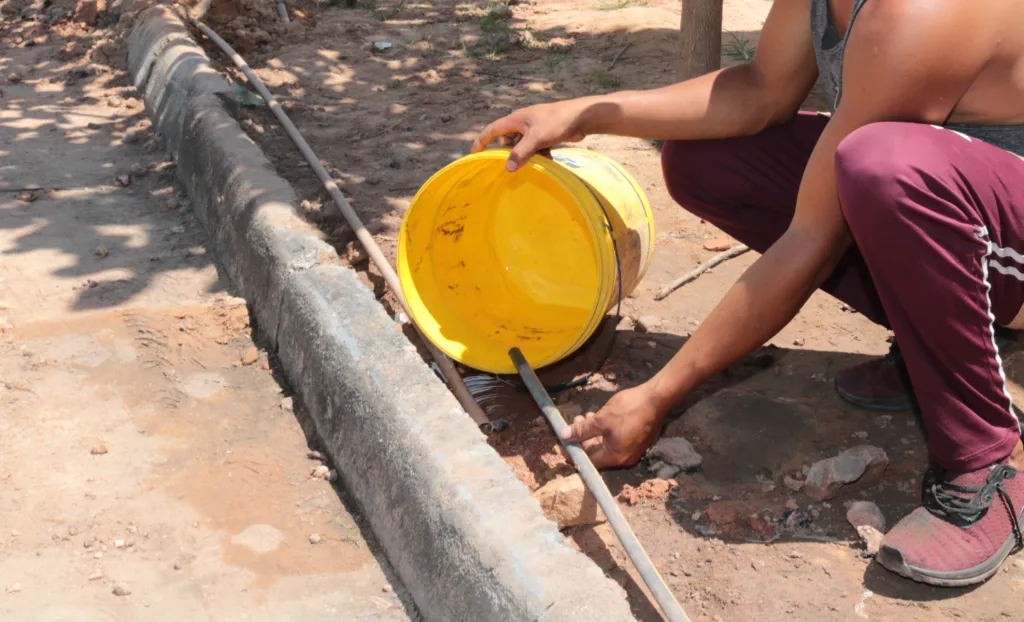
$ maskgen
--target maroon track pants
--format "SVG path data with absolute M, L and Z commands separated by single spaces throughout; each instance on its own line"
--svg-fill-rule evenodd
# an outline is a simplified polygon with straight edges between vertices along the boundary
M 1020 423 L 1013 408 L 994 334 L 994 325 L 1022 328 L 1024 293 L 1024 162 L 1009 152 L 950 130 L 925 124 L 877 123 L 856 130 L 840 144 L 835 160 L 840 205 L 856 244 L 821 288 L 876 322 L 893 329 L 903 354 L 928 433 L 930 459 L 936 465 L 954 471 L 974 470 L 1006 458 L 1020 437 Z M 786 231 L 794 212 L 798 188 L 808 159 L 829 117 L 804 112 L 790 122 L 750 137 L 697 141 L 670 141 L 663 148 L 663 168 L 668 190 L 680 205 L 762 253 Z

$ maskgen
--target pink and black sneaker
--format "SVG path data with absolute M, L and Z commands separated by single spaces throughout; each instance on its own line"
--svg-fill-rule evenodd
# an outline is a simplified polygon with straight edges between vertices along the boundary
M 960 587 L 983 582 L 993 576 L 1008 556 L 1024 544 L 1021 520 L 1024 513 L 1024 475 L 1004 461 L 976 471 L 955 475 L 935 469 L 926 472 L 923 487 L 923 505 L 898 523 L 885 537 L 876 559 L 883 567 L 904 577 L 926 584 L 947 587 Z

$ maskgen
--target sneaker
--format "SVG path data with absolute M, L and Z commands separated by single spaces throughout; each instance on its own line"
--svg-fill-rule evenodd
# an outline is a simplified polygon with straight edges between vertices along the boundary
M 898 346 L 894 341 L 885 357 L 868 361 L 840 371 L 835 377 L 835 386 L 838 393 L 845 401 L 869 410 L 889 412 L 907 411 L 913 408 L 916 402 L 907 370 Z
M 926 473 L 923 486 L 923 505 L 897 524 L 884 538 L 876 560 L 887 569 L 909 579 L 934 586 L 961 587 L 983 582 L 995 574 L 1005 559 L 1017 548 L 1024 545 L 1024 535 L 1021 531 L 1021 519 L 1024 512 L 1024 475 L 1004 462 L 958 476 L 934 469 Z

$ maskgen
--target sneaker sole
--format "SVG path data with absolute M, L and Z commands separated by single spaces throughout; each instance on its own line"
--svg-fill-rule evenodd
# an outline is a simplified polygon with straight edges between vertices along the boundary
M 841 398 L 851 404 L 867 410 L 882 412 L 901 412 L 908 411 L 913 409 L 913 401 L 908 397 L 903 398 L 873 399 L 859 397 L 844 390 L 840 384 L 837 377 L 834 384 L 835 389 Z
M 1004 562 L 1014 551 L 1016 544 L 1016 536 L 1012 533 L 1002 547 L 990 558 L 977 566 L 964 570 L 952 572 L 938 572 L 925 570 L 906 563 L 901 552 L 897 549 L 884 545 L 880 548 L 876 561 L 884 568 L 905 578 L 924 584 L 940 587 L 965 587 L 985 582 L 997 573 Z

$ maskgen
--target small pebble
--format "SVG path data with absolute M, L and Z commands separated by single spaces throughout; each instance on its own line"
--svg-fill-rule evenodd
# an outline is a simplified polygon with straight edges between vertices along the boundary
M 19 583 L 14 583 L 6 588 L 6 593 L 9 594 L 21 592 L 22 588 Z
M 14 537 L 18 537 L 20 536 L 20 532 L 17 530 L 15 529 L 11 531 L 11 536 Z
M 331 469 L 328 474 L 326 479 L 331 482 L 336 482 L 338 479 L 338 474 L 336 470 Z
M 798 509 L 798 505 L 794 498 L 789 498 L 785 503 L 785 507 L 788 509 L 793 510 Z
M 93 455 L 103 455 L 108 453 L 108 448 L 105 443 L 99 443 L 91 448 L 90 453 Z
M 320 465 L 311 470 L 311 476 L 318 479 L 327 479 L 330 473 L 330 469 L 324 465 Z
M 695 511 L 691 516 L 692 521 L 697 522 L 695 521 L 699 521 L 702 515 L 702 511 Z
M 322 540 L 321 536 L 318 534 L 314 533 L 308 536 L 310 544 L 314 545 L 319 544 Z
M 805 345 L 805 339 L 803 338 L 796 338 L 793 343 L 794 346 L 801 347 Z
M 132 593 L 130 588 L 124 583 L 118 582 L 113 586 L 112 590 L 112 594 L 119 597 L 128 596 Z
M 249 346 L 243 354 L 241 358 L 241 363 L 246 366 L 251 365 L 255 363 L 259 360 L 260 356 L 258 349 L 254 346 Z
M 382 591 L 384 593 L 392 593 L 393 589 L 391 585 L 390 584 L 383 586 Z
M 89 581 L 94 581 L 103 579 L 104 577 L 103 573 L 99 571 L 97 571 L 90 575 L 88 578 Z
M 120 539 L 115 539 L 114 542 L 114 547 L 117 548 L 124 548 L 125 546 L 125 541 Z
M 799 492 L 804 486 L 804 481 L 796 479 L 787 475 L 788 476 L 784 476 L 783 482 L 786 487 L 790 490 L 794 492 Z
M 323 460 L 323 455 L 318 451 L 312 450 L 307 453 L 307 458 L 311 460 Z

